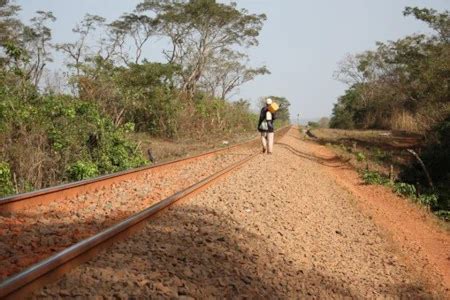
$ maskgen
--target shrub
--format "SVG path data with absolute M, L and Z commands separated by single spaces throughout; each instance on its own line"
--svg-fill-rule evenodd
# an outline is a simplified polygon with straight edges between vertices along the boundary
M 13 193 L 14 191 L 13 185 L 11 179 L 11 173 L 9 165 L 5 162 L 0 162 L 0 197 L 2 197 Z
M 73 181 L 76 181 L 85 179 L 97 176 L 99 173 L 98 169 L 95 163 L 88 161 L 78 161 L 73 164 L 69 166 L 67 170 L 68 178 Z
M 115 126 L 110 117 L 101 114 L 97 105 L 91 101 L 85 101 L 66 95 L 57 95 L 53 94 L 43 95 L 28 93 L 26 97 L 21 94 L 22 90 L 15 85 L 0 87 L 0 160 L 8 161 L 12 171 L 16 174 L 18 192 L 42 188 L 61 183 L 66 180 L 77 180 L 139 166 L 146 163 L 144 156 L 138 151 L 137 146 L 126 138 L 126 132 L 133 131 L 133 124 L 127 123 L 122 126 Z M 2 184 L 7 192 L 11 190 L 10 184 Z
M 389 181 L 387 178 L 383 177 L 380 173 L 373 171 L 372 171 L 367 170 L 363 172 L 363 176 L 362 177 L 365 183 L 368 184 L 384 185 L 388 183 Z
M 377 160 L 382 162 L 387 160 L 389 156 L 388 153 L 378 148 L 376 148 L 373 153 L 373 157 Z
M 357 152 L 355 155 L 358 162 L 361 162 L 366 160 L 366 155 L 365 157 L 364 153 L 360 152 Z
M 450 137 L 450 116 L 437 126 L 436 126 L 428 133 L 426 145 L 422 150 L 420 155 L 430 175 L 435 187 L 435 193 L 439 196 L 437 202 L 435 209 L 440 210 L 450 210 Z M 418 162 L 414 162 L 412 165 L 406 168 L 401 172 L 400 177 L 403 181 L 411 183 L 414 182 L 418 182 L 421 187 L 428 187 L 428 181 L 421 167 Z
M 450 211 L 446 210 L 439 210 L 433 213 L 435 214 L 435 215 L 444 220 L 448 222 L 450 221 Z
M 314 129 L 321 127 L 320 126 L 318 122 L 310 121 L 306 124 L 311 128 Z
M 416 197 L 416 189 L 414 185 L 402 182 L 397 182 L 399 183 L 395 183 L 393 189 L 397 194 L 407 197 L 415 199 Z
M 438 196 L 435 194 L 421 194 L 417 199 L 418 202 L 423 205 L 428 207 L 433 208 L 437 206 L 438 202 Z

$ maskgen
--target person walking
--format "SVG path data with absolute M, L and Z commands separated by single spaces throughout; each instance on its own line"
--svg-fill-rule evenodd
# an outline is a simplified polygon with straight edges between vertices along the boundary
M 275 113 L 270 112 L 269 107 L 273 102 L 271 98 L 266 98 L 266 105 L 261 109 L 260 116 L 258 124 L 258 130 L 261 134 L 261 140 L 263 149 L 262 153 L 272 154 L 273 149 L 274 135 L 274 127 L 273 122 L 275 119 Z

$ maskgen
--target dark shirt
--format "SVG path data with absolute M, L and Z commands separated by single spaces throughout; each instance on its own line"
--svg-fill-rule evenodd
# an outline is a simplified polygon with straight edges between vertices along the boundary
M 267 106 L 266 106 L 261 109 L 258 125 L 258 131 L 261 132 L 274 132 L 274 126 L 273 122 L 276 118 L 275 113 L 271 113 L 272 115 L 272 120 L 267 120 L 268 126 L 268 130 L 266 131 L 259 128 L 262 122 L 262 121 L 266 119 L 266 114 L 268 110 Z

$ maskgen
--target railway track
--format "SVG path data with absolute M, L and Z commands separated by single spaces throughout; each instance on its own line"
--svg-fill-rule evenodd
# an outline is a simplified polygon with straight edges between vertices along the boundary
M 258 141 L 254 140 L 249 142 L 167 163 L 132 170 L 93 179 L 6 198 L 0 200 L 0 215 L 2 235 L 0 277 L 4 279 L 0 284 L 0 298 L 13 298 L 27 295 L 33 290 L 59 277 L 70 269 L 94 256 L 100 251 L 117 240 L 128 236 L 142 226 L 145 220 L 177 201 L 188 197 L 200 191 L 226 174 L 241 166 L 259 153 Z M 276 136 L 283 136 L 289 128 L 278 130 Z

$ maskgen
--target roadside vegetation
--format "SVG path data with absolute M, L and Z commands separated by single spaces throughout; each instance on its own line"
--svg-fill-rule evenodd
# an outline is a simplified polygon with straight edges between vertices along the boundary
M 392 153 L 383 158 L 398 168 L 398 178 L 394 181 L 387 179 L 377 172 L 370 170 L 363 171 L 363 178 L 367 183 L 388 184 L 398 193 L 409 197 L 429 207 L 439 215 L 448 218 L 450 214 L 450 61 L 450 15 L 449 11 L 439 12 L 432 9 L 409 7 L 404 9 L 404 16 L 411 16 L 428 24 L 433 31 L 432 35 L 418 34 L 405 37 L 396 41 L 378 42 L 375 49 L 346 57 L 341 63 L 335 77 L 350 86 L 344 94 L 340 97 L 334 107 L 329 126 L 336 129 L 359 130 L 386 130 L 386 140 L 391 135 L 399 137 L 417 139 L 417 143 L 404 147 L 388 147 Z M 355 152 L 361 162 L 373 155 L 365 153 L 378 152 L 380 136 L 364 141 L 352 139 L 366 146 L 366 152 Z M 424 163 L 425 171 L 418 159 L 405 152 L 407 147 L 414 151 Z M 343 143 L 344 149 L 349 144 Z M 431 178 L 426 175 L 427 170 Z
M 202 0 L 185 2 L 143 1 L 134 11 L 125 13 L 118 19 L 108 23 L 103 17 L 87 14 L 72 31 L 74 40 L 56 43 L 52 39 L 52 27 L 56 19 L 52 12 L 40 11 L 26 24 L 18 18 L 19 7 L 12 0 L 0 1 L 0 196 L 32 190 L 74 180 L 78 180 L 135 167 L 149 163 L 147 154 L 135 137 L 170 139 L 174 141 L 180 138 L 205 139 L 209 136 L 220 136 L 255 131 L 258 114 L 251 111 L 249 102 L 243 99 L 232 102 L 227 100 L 241 85 L 269 72 L 265 66 L 252 67 L 245 49 L 258 46 L 258 35 L 267 16 L 252 14 L 244 9 L 238 9 L 235 4 L 223 4 L 210 0 Z M 145 55 L 156 40 L 165 42 L 166 48 L 162 49 L 164 61 L 150 61 Z M 65 56 L 64 68 L 56 72 L 49 68 L 56 54 Z
M 423 177 L 421 182 L 405 180 L 406 176 L 417 163 L 416 158 L 407 149 L 419 152 L 423 146 L 424 140 L 422 136 L 415 134 L 407 134 L 403 132 L 396 132 L 381 130 L 350 130 L 319 128 L 311 128 L 308 133 L 311 138 L 333 149 L 340 157 L 344 161 L 358 170 L 363 181 L 367 184 L 383 185 L 390 188 L 396 193 L 425 207 L 444 220 L 450 221 L 450 213 L 442 200 L 446 197 L 444 193 L 446 187 L 436 186 L 431 187 L 422 168 L 413 170 L 411 174 L 415 176 L 419 175 Z

